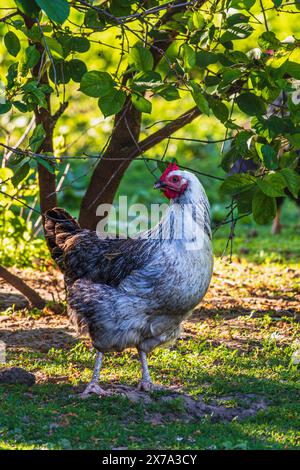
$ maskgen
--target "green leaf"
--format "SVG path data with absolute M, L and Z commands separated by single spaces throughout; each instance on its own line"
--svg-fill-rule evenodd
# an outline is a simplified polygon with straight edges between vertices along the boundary
M 293 134 L 286 134 L 286 136 L 288 139 L 291 145 L 295 147 L 295 148 L 299 148 L 300 144 L 300 133 L 297 133 Z
M 258 44 L 262 50 L 273 49 L 278 49 L 281 45 L 280 41 L 279 40 L 276 36 L 274 32 L 270 31 L 265 31 L 258 39 Z
M 249 138 L 250 140 L 253 134 L 251 132 L 242 130 L 244 131 L 240 131 L 236 136 L 234 142 L 238 152 L 243 155 L 245 155 L 249 150 Z
M 4 36 L 4 43 L 8 52 L 13 56 L 16 57 L 20 50 L 21 46 L 20 47 L 20 42 L 17 36 L 14 32 L 10 31 Z
M 267 196 L 266 194 L 259 189 L 258 188 L 254 195 L 252 203 L 252 209 L 254 220 L 259 224 L 263 225 L 268 223 L 275 217 L 276 213 L 276 202 L 275 198 Z
M 240 109 L 242 111 L 248 115 L 252 116 L 265 114 L 266 110 L 266 108 L 265 104 L 262 99 L 252 93 L 248 92 L 244 93 L 243 93 L 236 98 L 236 102 Z
M 231 67 L 234 65 L 235 61 L 232 60 L 229 51 L 225 51 L 227 52 L 223 54 L 219 53 L 218 55 L 219 57 L 219 61 L 222 66 L 227 67 L 225 68 Z M 232 55 L 234 51 L 232 51 L 231 54 Z
M 159 91 L 156 91 L 157 94 L 165 99 L 165 100 L 170 101 L 179 99 L 180 97 L 178 90 L 175 86 L 169 85 L 165 87 L 159 89 Z
M 84 24 L 89 28 L 96 30 L 100 30 L 104 28 L 105 26 L 105 20 L 101 18 L 101 20 L 96 10 L 88 9 L 85 14 L 84 20 Z
M 31 18 L 36 18 L 38 15 L 40 11 L 40 7 L 36 4 L 35 0 L 14 0 L 19 10 Z
M 126 16 L 130 15 L 131 11 L 131 3 L 133 3 L 134 2 L 123 0 L 114 0 L 110 2 L 110 6 L 109 11 L 113 16 L 118 17 Z
M 293 130 L 293 125 L 292 121 L 288 118 L 281 118 L 277 116 L 271 116 L 266 120 L 264 121 L 268 130 L 269 130 L 270 137 L 278 137 L 278 134 L 282 134 L 292 132 Z
M 229 26 L 230 27 L 236 25 L 234 24 L 248 23 L 249 21 L 249 17 L 241 13 L 235 13 L 227 18 L 226 20 L 227 26 Z
M 46 41 L 47 45 L 51 52 L 54 58 L 62 58 L 64 57 L 64 53 L 62 45 L 54 38 L 48 36 L 44 36 L 44 41 Z
M 26 83 L 22 88 L 23 93 L 24 93 L 23 97 L 23 101 L 25 102 L 28 107 L 29 111 L 33 110 L 34 103 L 46 109 L 47 109 L 47 105 L 46 94 L 52 93 L 52 88 L 45 84 L 40 86 L 37 81 L 31 80 Z
M 285 57 L 280 57 L 274 58 L 268 61 L 267 69 L 270 73 L 273 79 L 277 80 L 277 84 L 280 84 L 279 80 L 283 80 L 282 78 L 286 73 L 288 62 L 287 58 L 284 56 Z
M 18 186 L 20 182 L 24 180 L 28 174 L 30 170 L 30 166 L 28 162 L 25 162 L 24 164 L 17 169 L 12 178 L 11 181 L 14 187 L 16 187 Z
M 85 73 L 82 78 L 80 84 L 80 90 L 87 95 L 93 97 L 101 98 L 110 93 L 111 93 L 114 87 L 114 83 L 112 77 L 106 72 L 92 71 L 88 71 L 90 72 Z
M 286 185 L 285 179 L 283 177 L 280 173 L 270 173 L 265 176 L 261 179 L 257 179 L 257 184 L 261 191 L 268 196 L 273 197 L 280 197 L 285 195 L 284 190 L 284 189 Z
M 259 156 L 263 162 L 265 167 L 268 169 L 272 170 L 276 170 L 278 167 L 277 154 L 271 145 L 265 144 L 256 143 L 256 148 Z
M 194 50 L 193 49 L 193 48 L 186 44 L 184 44 L 182 49 L 183 51 L 184 66 L 186 69 L 190 69 L 194 67 L 196 63 L 196 55 Z
M 218 119 L 223 123 L 227 121 L 229 116 L 229 111 L 227 107 L 221 100 L 215 99 L 211 98 L 213 99 L 209 99 L 209 103 L 211 110 L 212 108 L 213 113 L 216 117 Z
M 249 212 L 251 213 L 252 211 L 252 202 L 255 191 L 255 187 L 251 188 L 251 189 L 240 194 L 235 197 L 237 203 L 237 207 L 239 214 L 245 214 Z
M 231 195 L 235 195 L 248 190 L 255 185 L 256 181 L 256 179 L 252 176 L 246 173 L 243 173 L 239 174 L 235 174 L 230 176 L 226 178 L 226 180 L 222 183 L 220 188 L 223 193 Z
M 70 50 L 75 51 L 81 53 L 87 52 L 90 48 L 90 42 L 87 38 L 79 36 L 75 37 L 71 37 L 68 41 L 68 48 L 69 46 Z
M 274 4 L 275 8 L 279 8 L 281 5 L 283 0 L 272 0 L 273 4 Z
M 144 112 L 150 114 L 152 110 L 152 103 L 140 95 L 134 94 L 132 96 L 132 102 L 136 109 L 140 111 L 140 112 Z
M 20 101 L 16 101 L 12 102 L 12 103 L 14 107 L 15 106 L 18 110 L 19 111 L 23 113 L 27 112 L 28 110 L 27 105 L 24 103 Z
M 228 6 L 229 9 L 229 5 L 232 8 L 250 10 L 254 5 L 256 0 L 232 0 Z
M 205 85 L 208 87 L 214 87 L 216 86 L 220 83 L 221 79 L 219 76 L 215 76 L 207 75 L 205 79 Z
M 10 102 L 6 102 L 4 103 L 0 103 L 0 114 L 4 114 L 11 110 L 12 104 Z
M 133 89 L 140 92 L 145 91 L 149 89 L 153 89 L 161 86 L 164 84 L 161 77 L 159 73 L 151 71 L 146 71 L 148 72 L 141 72 L 136 75 L 135 75 L 133 83 Z
M 99 98 L 98 103 L 100 109 L 104 116 L 105 117 L 118 113 L 122 109 L 126 99 L 126 94 L 124 91 L 113 88 L 111 92 L 105 96 L 101 98 Z
M 281 169 L 288 168 L 294 168 L 294 170 L 297 166 L 298 160 L 298 156 L 296 152 L 297 151 L 291 150 L 287 152 L 284 152 L 280 157 L 279 162 L 279 166 Z
M 48 159 L 38 156 L 36 158 L 37 163 L 38 163 L 43 166 L 47 169 L 49 173 L 54 174 L 55 172 L 55 164 L 48 160 Z
M 241 24 L 236 24 L 227 29 L 222 35 L 219 41 L 223 44 L 235 40 L 244 39 L 251 35 L 252 31 L 253 33 L 253 28 L 250 24 L 246 23 L 239 23 Z
M 28 70 L 32 68 L 38 63 L 40 58 L 40 54 L 35 45 L 31 45 L 33 46 L 30 46 L 25 49 L 25 53 L 26 61 L 24 65 L 25 69 Z
M 291 61 L 287 61 L 286 69 L 285 69 L 288 74 L 292 77 L 298 80 L 300 79 L 300 63 L 295 62 Z
M 49 19 L 53 20 L 53 21 L 61 24 L 65 22 L 68 17 L 70 12 L 70 6 L 67 0 L 35 0 L 36 2 L 44 12 L 45 12 Z
M 208 65 L 217 63 L 219 59 L 219 54 L 207 51 L 200 51 L 196 53 L 196 61 L 198 66 L 206 68 Z
M 71 78 L 71 74 L 70 70 L 69 63 L 61 59 L 62 60 L 54 60 L 54 68 L 52 62 L 49 69 L 49 77 L 53 83 L 62 84 L 68 84 Z M 54 73 L 54 69 L 55 67 L 55 71 Z
M 288 189 L 291 193 L 296 199 L 299 197 L 300 185 L 300 175 L 294 170 L 290 168 L 285 168 L 280 171 L 280 173 L 283 177 L 285 180 Z
M 203 16 L 199 11 L 195 11 L 193 14 L 192 18 L 194 27 L 199 30 L 202 29 L 205 24 L 205 20 Z
M 46 136 L 44 128 L 42 124 L 38 124 L 35 128 L 29 140 L 29 143 L 31 151 L 35 153 L 38 151 Z
M 242 74 L 242 73 L 240 70 L 236 69 L 225 69 L 223 73 L 222 80 L 224 84 L 229 84 L 233 82 L 235 80 L 239 78 Z
M 8 72 L 6 77 L 7 81 L 7 89 L 11 89 L 14 86 L 15 82 L 16 77 L 17 79 L 18 71 L 18 62 L 11 64 L 8 69 Z
M 250 62 L 250 58 L 243 52 L 235 50 L 228 53 L 227 54 L 227 58 L 237 64 L 249 64 Z
M 240 158 L 240 154 L 237 150 L 235 146 L 236 145 L 231 145 L 231 146 L 227 152 L 222 156 L 221 165 L 222 169 L 226 172 L 229 172 L 230 169 L 236 161 Z
M 203 114 L 209 115 L 210 111 L 209 105 L 207 100 L 204 95 L 203 92 L 202 88 L 196 83 L 190 80 L 190 84 L 192 89 L 192 95 L 195 102 L 198 107 Z
M 29 29 L 25 27 L 21 27 L 21 31 L 33 42 L 40 42 L 42 38 L 42 35 L 40 30 L 37 24 L 33 24 L 33 26 Z M 43 30 L 43 27 L 42 28 Z
M 131 51 L 129 55 L 129 63 L 138 71 L 147 71 L 152 70 L 154 63 L 153 57 L 151 53 L 147 48 L 140 46 L 136 46 L 131 49 Z
M 87 71 L 87 69 L 86 64 L 82 61 L 77 59 L 73 59 L 68 62 L 68 63 L 70 74 L 71 77 L 74 82 L 80 82 L 83 76 Z

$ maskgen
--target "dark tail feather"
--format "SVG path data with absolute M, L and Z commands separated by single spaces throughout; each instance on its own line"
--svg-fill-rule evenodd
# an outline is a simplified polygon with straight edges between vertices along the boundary
M 61 264 L 60 262 L 66 240 L 76 232 L 80 228 L 77 222 L 68 212 L 61 208 L 54 208 L 45 212 L 45 237 L 52 257 L 57 263 L 61 268 Z

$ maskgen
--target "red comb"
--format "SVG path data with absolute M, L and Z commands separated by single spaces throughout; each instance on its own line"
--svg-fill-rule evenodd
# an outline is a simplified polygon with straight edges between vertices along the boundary
M 174 162 L 173 164 L 172 162 L 170 163 L 169 164 L 165 170 L 162 174 L 160 178 L 162 180 L 172 171 L 179 170 L 179 169 L 178 165 Z

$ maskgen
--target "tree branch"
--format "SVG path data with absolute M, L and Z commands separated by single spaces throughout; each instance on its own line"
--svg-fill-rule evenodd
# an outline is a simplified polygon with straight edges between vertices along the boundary
M 198 107 L 194 107 L 183 114 L 173 121 L 157 131 L 152 134 L 148 137 L 141 141 L 139 144 L 140 149 L 144 152 L 148 150 L 166 138 L 170 136 L 178 130 L 188 124 L 201 115 L 201 112 Z M 134 159 L 136 155 L 131 157 Z
M 159 143 L 181 128 L 191 122 L 196 118 L 201 115 L 201 111 L 196 106 L 183 114 L 173 121 L 141 141 L 120 150 L 118 154 L 110 157 L 110 161 L 109 169 L 111 173 L 107 175 L 104 186 L 101 187 L 100 190 L 95 178 L 95 171 L 92 177 L 92 181 L 94 181 L 94 197 L 87 208 L 88 212 L 95 217 L 97 206 L 103 202 L 108 203 L 112 203 L 115 192 L 117 189 L 121 177 L 132 161 L 134 159 L 141 154 Z M 111 191 L 111 200 L 107 201 L 107 188 L 109 187 Z M 88 228 L 92 229 L 95 227 L 91 224 Z M 91 222 L 95 222 L 93 218 Z
M 39 294 L 28 286 L 22 279 L 8 271 L 7 269 L 0 265 L 0 275 L 7 283 L 11 285 L 20 292 L 27 298 L 29 302 L 31 307 L 35 307 L 41 309 L 45 307 L 45 301 L 41 298 Z

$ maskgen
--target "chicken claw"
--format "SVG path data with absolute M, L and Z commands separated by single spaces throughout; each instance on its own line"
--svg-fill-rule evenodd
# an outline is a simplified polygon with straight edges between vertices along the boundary
M 80 398 L 85 399 L 89 397 L 93 394 L 95 394 L 101 397 L 110 395 L 110 392 L 105 390 L 98 385 L 98 384 L 94 382 L 90 382 L 87 386 L 83 393 L 80 394 Z
M 161 388 L 159 385 L 155 384 L 151 381 L 145 380 L 141 380 L 139 384 L 138 385 L 138 390 L 141 391 L 149 392 L 152 391 L 161 390 Z

